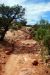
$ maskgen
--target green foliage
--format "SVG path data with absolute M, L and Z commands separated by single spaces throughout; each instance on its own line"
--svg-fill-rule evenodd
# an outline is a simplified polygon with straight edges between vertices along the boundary
M 43 39 L 46 34 L 46 29 L 44 29 L 40 27 L 36 32 L 35 38 L 38 40 L 43 40 Z
M 46 59 L 46 54 L 49 54 L 50 56 L 50 23 L 47 21 L 43 19 L 42 19 L 38 22 L 40 23 L 35 24 L 32 28 L 31 33 L 33 36 L 32 36 L 34 40 L 34 37 L 37 41 L 42 42 L 43 42 L 43 46 L 41 51 L 41 55 L 45 58 L 43 59 Z M 46 49 L 44 49 L 45 46 Z
M 18 21 L 18 19 L 20 23 L 25 24 L 26 24 L 26 22 L 23 16 L 24 16 L 25 12 L 25 8 L 23 8 L 23 7 L 18 5 L 16 6 L 11 6 L 13 7 L 6 6 L 3 4 L 1 4 L 0 7 L 0 31 L 1 29 L 0 37 L 1 35 L 0 39 L 1 41 L 4 37 L 6 32 L 11 26 L 9 26 L 13 24 L 11 24 L 14 19 L 17 23 Z M 4 29 L 3 33 L 2 30 L 2 29 Z
M 16 23 L 17 29 L 20 29 L 22 26 L 21 21 L 20 23 Z
M 36 32 L 36 31 L 32 29 L 31 31 L 31 35 L 34 39 L 35 38 Z
M 44 39 L 44 44 L 47 48 L 48 46 L 48 52 L 50 56 L 50 35 L 46 35 Z

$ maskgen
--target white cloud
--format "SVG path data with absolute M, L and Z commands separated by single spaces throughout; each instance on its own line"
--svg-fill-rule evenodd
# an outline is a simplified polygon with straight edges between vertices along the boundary
M 4 3 L 4 4 L 12 6 L 12 5 L 19 4 L 19 5 L 23 3 L 25 0 L 0 0 L 0 4 Z
M 27 5 L 25 6 L 26 10 L 26 16 L 25 17 L 27 18 L 28 24 L 34 24 L 36 20 L 37 22 L 42 16 L 45 12 L 50 11 L 50 1 L 49 3 L 45 3 L 33 4 Z M 32 21 L 33 21 L 33 22 L 32 23 Z
M 37 3 L 39 4 L 35 3 L 37 4 L 31 3 L 33 4 L 26 3 L 28 4 L 23 3 L 26 1 L 24 0 L 1 0 L 3 1 L 0 0 L 0 3 L 5 3 L 6 5 L 10 5 L 11 6 L 17 4 L 21 5 L 26 8 L 26 12 L 25 16 L 28 22 L 28 24 L 33 24 L 40 19 L 43 14 L 48 11 L 50 11 L 50 2 L 46 3 Z

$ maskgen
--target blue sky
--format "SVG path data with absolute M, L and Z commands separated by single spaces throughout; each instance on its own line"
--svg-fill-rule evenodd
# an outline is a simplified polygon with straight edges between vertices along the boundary
M 26 8 L 25 15 L 26 20 L 27 18 L 27 24 L 32 24 L 32 25 L 39 21 L 42 17 L 43 18 L 49 21 L 50 23 L 50 0 L 0 0 L 0 4 L 4 3 L 5 4 L 11 6 L 18 4 L 21 5 Z
M 27 2 L 32 3 L 32 2 L 35 3 L 39 3 L 46 2 L 44 3 L 50 2 L 50 0 L 25 0 L 26 3 L 29 3 Z

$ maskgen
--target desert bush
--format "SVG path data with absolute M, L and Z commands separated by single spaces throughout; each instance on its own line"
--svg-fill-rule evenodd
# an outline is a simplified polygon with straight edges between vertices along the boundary
M 35 37 L 36 32 L 33 28 L 31 31 L 32 38 L 33 37 Z
M 48 46 L 48 53 L 50 56 L 50 35 L 46 35 L 44 40 L 44 44 L 47 48 Z
M 46 29 L 44 29 L 40 27 L 36 32 L 35 38 L 38 40 L 43 40 L 45 35 L 46 35 Z

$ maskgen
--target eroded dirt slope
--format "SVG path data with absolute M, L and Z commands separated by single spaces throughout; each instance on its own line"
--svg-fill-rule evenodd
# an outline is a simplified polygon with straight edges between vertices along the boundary
M 36 53 L 36 51 L 34 52 L 34 46 L 36 45 L 35 50 L 38 49 L 38 46 L 36 44 L 37 42 L 33 40 L 25 40 L 24 41 L 22 40 L 20 42 L 18 41 L 18 43 L 16 42 L 17 48 L 19 44 L 19 47 L 23 47 L 23 44 L 24 44 L 24 48 L 22 49 L 22 48 L 18 48 L 19 51 L 21 51 L 21 52 L 19 52 L 16 50 L 13 52 L 14 53 L 10 55 L 8 60 L 5 66 L 5 74 L 4 75 L 42 75 L 43 74 L 43 75 L 49 75 L 50 74 L 50 72 L 44 62 L 42 61 L 41 56 L 39 53 Z M 33 65 L 33 62 L 36 60 L 38 63 L 37 65 Z M 33 52 L 31 52 L 32 49 L 32 45 L 33 45 Z M 28 47 L 30 48 L 29 50 Z M 27 48 L 25 49 L 25 47 Z M 28 47 L 25 46 L 28 46 Z M 25 50 L 27 50 L 25 51 Z M 36 47 L 37 47 L 37 48 Z M 20 49 L 20 50 L 19 50 Z M 24 50 L 23 49 L 24 49 Z M 28 50 L 27 49 L 28 49 Z M 23 51 L 22 51 L 23 50 Z M 24 51 L 24 52 L 23 51 Z M 30 52 L 29 51 L 30 51 Z
M 0 65 L 2 65 L 0 68 L 1 68 L 0 71 L 0 75 L 50 75 L 50 68 L 47 68 L 46 64 L 43 62 L 40 54 L 40 46 L 37 41 L 34 41 L 36 40 L 25 38 L 29 36 L 28 34 L 20 30 L 18 31 L 16 31 L 14 35 L 12 32 L 12 35 L 9 35 L 9 32 L 6 36 L 6 39 L 9 40 L 10 43 L 12 39 L 15 40 L 13 47 L 12 47 L 11 43 L 9 44 L 5 42 L 4 43 L 2 47 L 3 47 L 4 53 L 1 53 L 0 51 L 1 55 L 0 53 L 1 57 L 0 60 L 4 62 L 2 64 L 0 61 Z M 35 61 L 37 62 L 34 62 Z

